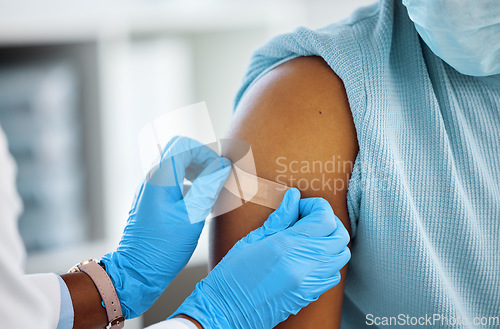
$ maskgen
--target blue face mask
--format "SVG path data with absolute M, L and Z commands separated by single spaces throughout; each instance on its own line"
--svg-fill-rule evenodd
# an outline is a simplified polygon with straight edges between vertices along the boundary
M 476 76 L 484 76 L 500 74 L 500 0 L 402 0 L 406 7 L 410 18 L 413 22 L 419 35 L 434 53 L 462 74 Z

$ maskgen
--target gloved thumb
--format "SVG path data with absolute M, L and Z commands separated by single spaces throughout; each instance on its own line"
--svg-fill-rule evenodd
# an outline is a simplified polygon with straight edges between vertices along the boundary
M 290 230 L 290 233 L 310 237 L 326 237 L 331 235 L 337 228 L 337 224 L 343 226 L 340 221 L 334 213 L 332 208 L 328 201 L 322 198 L 316 197 L 311 198 L 301 199 L 299 205 L 299 210 L 301 218 Z
M 217 200 L 219 194 L 231 171 L 231 162 L 227 159 L 223 157 L 218 157 L 210 162 L 207 166 L 194 181 L 189 191 L 183 199 L 184 204 L 188 213 L 190 222 L 195 223 L 205 220 Z
M 259 228 L 250 233 L 246 240 L 249 242 L 256 241 L 284 230 L 294 225 L 299 218 L 299 203 L 301 195 L 299 190 L 295 188 L 290 188 L 285 194 L 280 206 L 271 214 L 263 225 Z

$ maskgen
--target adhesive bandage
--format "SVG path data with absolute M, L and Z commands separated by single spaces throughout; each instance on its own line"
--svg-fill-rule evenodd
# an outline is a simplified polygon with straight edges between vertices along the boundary
M 237 195 L 238 192 L 244 202 L 249 202 L 264 206 L 273 209 L 277 209 L 289 187 L 257 176 L 255 176 L 242 170 L 236 166 L 233 166 L 233 170 L 237 178 L 238 190 L 235 190 L 233 183 L 223 187 L 226 188 L 232 193 Z M 244 196 L 251 193 L 244 193 L 248 186 L 254 187 L 252 186 L 257 182 L 257 191 L 253 195 L 250 199 Z
M 263 206 L 274 210 L 278 208 L 285 194 L 289 187 L 254 175 L 244 171 L 235 165 L 233 165 L 231 174 L 226 182 L 212 211 L 212 216 L 218 216 L 228 212 L 248 202 Z

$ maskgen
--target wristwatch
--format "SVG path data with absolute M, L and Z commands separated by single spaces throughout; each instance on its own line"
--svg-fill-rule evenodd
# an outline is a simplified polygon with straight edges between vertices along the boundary
M 105 329 L 119 329 L 123 328 L 125 320 L 117 294 L 112 282 L 105 270 L 96 259 L 89 259 L 78 264 L 71 268 L 68 273 L 82 272 L 86 274 L 90 277 L 97 289 L 100 295 L 107 313 L 108 323 Z

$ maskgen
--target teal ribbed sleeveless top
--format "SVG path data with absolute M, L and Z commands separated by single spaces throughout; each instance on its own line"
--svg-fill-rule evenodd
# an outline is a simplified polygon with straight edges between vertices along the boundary
M 358 10 L 348 19 L 316 31 L 302 28 L 275 38 L 255 52 L 241 89 L 236 98 L 236 104 L 252 84 L 274 67 L 295 57 L 316 55 L 323 58 L 344 83 L 357 133 L 359 149 L 348 188 L 347 201 L 352 232 L 352 255 L 346 280 L 342 324 L 343 329 L 370 327 L 367 323 L 386 320 L 398 325 L 417 320 L 425 327 L 446 328 L 491 328 L 472 324 L 500 314 L 500 76 L 478 78 L 460 74 L 432 53 L 420 39 L 401 2 L 397 0 L 383 0 L 379 3 Z M 451 325 L 457 321 L 467 321 L 471 325 Z

